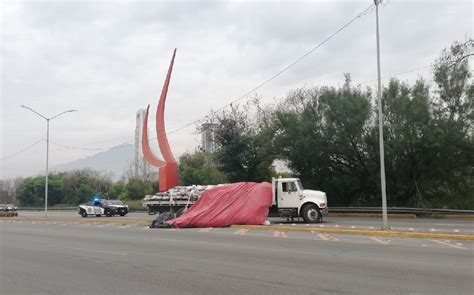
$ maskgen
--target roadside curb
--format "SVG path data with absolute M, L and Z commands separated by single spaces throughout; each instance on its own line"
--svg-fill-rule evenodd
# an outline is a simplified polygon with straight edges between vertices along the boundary
M 264 225 L 231 225 L 231 227 L 236 228 L 241 228 L 259 230 L 274 230 L 290 232 L 319 232 L 341 234 L 366 235 L 375 236 L 390 236 L 395 237 L 418 238 L 450 239 L 465 240 L 474 240 L 474 235 L 439 233 L 411 232 L 394 231 L 372 230 L 343 229 L 326 228 L 304 227 L 296 227 L 273 225 L 266 226 Z
M 330 217 L 368 217 L 381 218 L 383 214 L 379 213 L 369 213 L 349 212 L 329 212 L 328 215 Z M 419 218 L 415 215 L 417 214 L 412 214 L 392 213 L 388 213 L 388 217 L 390 218 L 399 219 L 414 219 Z

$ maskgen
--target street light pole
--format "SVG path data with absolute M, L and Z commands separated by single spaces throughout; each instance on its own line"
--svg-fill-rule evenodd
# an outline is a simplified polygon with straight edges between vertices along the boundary
M 47 121 L 47 135 L 46 144 L 47 142 L 46 151 L 46 165 L 45 186 L 45 216 L 47 216 L 48 212 L 48 205 L 47 207 L 48 201 L 48 191 L 49 169 L 49 125 L 50 121 L 64 114 L 70 112 L 74 112 L 78 110 L 71 110 L 65 111 L 56 115 L 52 117 L 46 117 L 29 107 L 24 105 L 21 105 L 21 107 L 25 108 L 31 111 L 37 115 L 41 117 Z
M 48 193 L 48 189 L 49 171 L 49 124 L 50 120 L 51 119 L 47 118 L 47 136 L 46 143 L 47 141 L 46 156 L 46 169 L 45 188 L 45 215 L 46 217 L 48 213 L 47 211 Z
M 384 149 L 383 132 L 383 124 L 382 101 L 381 75 L 380 64 L 380 52 L 379 29 L 379 23 L 378 6 L 383 0 L 373 0 L 376 7 L 376 32 L 377 54 L 377 61 L 378 83 L 378 89 L 377 93 L 378 101 L 379 140 L 380 165 L 381 181 L 382 204 L 383 222 L 382 230 L 389 230 L 387 212 L 386 186 L 385 177 Z

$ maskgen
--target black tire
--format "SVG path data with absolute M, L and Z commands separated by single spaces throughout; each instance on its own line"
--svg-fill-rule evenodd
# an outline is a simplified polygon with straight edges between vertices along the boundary
M 114 216 L 114 212 L 109 210 L 110 211 L 106 211 L 106 213 L 105 213 L 107 217 L 113 217 Z
M 96 214 L 96 217 L 101 217 L 101 214 Z
M 306 223 L 318 223 L 322 221 L 322 215 L 320 211 L 319 207 L 314 204 L 309 204 L 304 206 L 301 212 L 301 214 L 303 218 Z
M 148 208 L 148 215 L 155 215 L 158 213 L 152 209 L 152 206 L 147 206 Z
M 87 210 L 82 210 L 80 215 L 84 218 L 88 217 L 88 215 L 86 211 Z
M 127 215 L 128 212 L 121 212 L 119 215 L 123 217 L 123 216 Z

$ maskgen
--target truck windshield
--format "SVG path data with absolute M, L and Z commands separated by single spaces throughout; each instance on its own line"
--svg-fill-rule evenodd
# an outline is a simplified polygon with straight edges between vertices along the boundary
M 302 192 L 304 189 L 300 180 L 298 178 L 297 183 L 298 187 Z
M 282 191 L 285 192 L 296 192 L 298 189 L 296 185 L 296 182 L 292 181 L 288 182 L 283 182 L 282 185 Z

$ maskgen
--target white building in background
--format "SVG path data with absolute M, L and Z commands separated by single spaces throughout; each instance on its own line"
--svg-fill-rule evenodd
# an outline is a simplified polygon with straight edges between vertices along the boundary
M 205 123 L 201 125 L 201 150 L 205 152 L 213 152 L 216 150 L 215 135 L 214 128 L 215 130 L 216 124 L 212 123 Z
M 145 114 L 145 110 L 139 109 L 136 114 L 135 142 L 134 145 L 135 150 L 134 157 L 134 175 L 137 177 L 142 176 L 146 176 L 149 171 L 149 165 L 146 161 L 143 156 L 142 147 L 141 141 L 144 121 Z

